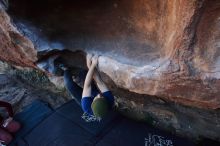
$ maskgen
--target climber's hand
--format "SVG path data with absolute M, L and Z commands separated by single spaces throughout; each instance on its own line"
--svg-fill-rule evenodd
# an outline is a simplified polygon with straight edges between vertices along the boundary
M 93 54 L 87 54 L 86 59 L 88 69 L 89 68 L 90 68 L 92 64 L 92 60 Z
M 98 60 L 99 56 L 98 55 L 94 55 L 92 58 L 92 66 L 96 67 L 98 63 Z

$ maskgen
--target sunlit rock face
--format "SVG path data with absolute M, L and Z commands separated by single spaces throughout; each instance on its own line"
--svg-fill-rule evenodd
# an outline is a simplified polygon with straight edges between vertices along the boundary
M 124 0 L 119 1 L 117 0 L 73 1 L 50 0 L 46 1 L 28 1 L 24 0 L 18 1 L 12 0 L 10 12 L 21 31 L 33 41 L 39 54 L 43 54 L 55 49 L 62 50 L 67 49 L 72 51 L 77 50 L 96 53 L 102 55 L 99 62 L 100 70 L 108 75 L 118 86 L 140 94 L 156 95 L 172 101 L 192 106 L 215 109 L 220 108 L 220 89 L 219 58 L 219 49 L 220 1 L 216 0 L 211 1 L 189 0 L 177 0 L 179 1 L 159 0 L 150 1 L 144 0 L 134 0 L 130 1 Z
M 61 54 L 62 58 L 70 67 L 79 66 L 85 68 L 85 55 L 87 53 L 93 53 L 101 55 L 99 59 L 99 69 L 103 74 L 102 75 L 110 86 L 116 86 L 117 88 L 112 87 L 116 95 L 127 97 L 123 99 L 124 103 L 141 110 L 150 112 L 144 103 L 154 99 L 159 101 L 158 97 L 167 102 L 190 107 L 215 111 L 220 108 L 220 9 L 220 0 L 107 0 L 76 0 L 72 1 L 64 0 L 40 0 L 36 1 L 32 0 L 11 0 L 8 11 L 10 18 L 1 8 L 0 29 L 4 32 L 0 34 L 1 42 L 1 52 L 0 56 L 2 60 L 9 61 L 16 64 L 27 66 L 36 61 L 36 50 L 38 54 L 38 59 L 42 59 L 46 58 L 52 54 Z M 203 123 L 211 123 L 212 128 L 207 129 L 217 129 L 213 134 L 211 131 L 197 131 L 201 134 L 216 137 L 220 129 L 215 127 L 218 124 L 213 121 L 200 120 L 200 128 L 204 127 Z M 180 124 L 182 117 L 177 117 L 173 116 L 172 124 L 177 129 L 184 129 L 184 123 Z M 173 110 L 174 108 L 169 109 L 164 105 L 163 111 L 170 111 L 168 112 L 159 112 L 154 107 L 154 115 L 160 118 L 160 115 L 166 115 L 170 112 L 176 114 Z M 20 44 L 9 45 L 15 37 L 21 39 Z M 203 113 L 200 118 L 210 115 L 218 120 L 216 113 Z M 132 100 L 133 104 L 129 105 L 129 96 L 131 92 L 135 94 Z M 75 50 L 82 50 L 85 54 L 77 57 Z M 117 89 L 124 89 L 129 92 L 121 94 Z M 11 24 L 10 17 L 11 17 L 16 27 Z M 199 112 L 188 117 L 192 117 L 202 112 L 198 111 Z M 184 108 L 185 114 L 189 113 Z M 151 99 L 146 95 L 152 95 Z M 20 49 L 13 49 L 18 46 Z M 9 34 L 13 31 L 12 35 Z

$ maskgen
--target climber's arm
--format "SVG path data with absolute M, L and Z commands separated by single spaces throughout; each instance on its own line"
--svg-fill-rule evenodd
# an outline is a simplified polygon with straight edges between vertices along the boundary
M 97 68 L 95 68 L 93 77 L 96 82 L 98 87 L 102 93 L 103 93 L 107 91 L 109 91 L 109 90 L 106 85 L 101 78 L 100 74 L 99 73 Z M 91 59 L 93 55 L 89 54 L 87 56 L 87 67 L 90 68 L 92 63 L 91 64 Z M 98 58 L 97 60 L 97 65 L 98 63 Z
M 88 72 L 86 76 L 86 77 L 83 90 L 82 97 L 91 97 L 91 84 L 93 77 L 93 76 L 95 69 L 96 66 L 98 61 L 98 56 L 97 58 L 96 56 L 92 58 L 92 62 Z
M 105 92 L 110 90 L 108 88 L 106 85 L 101 78 L 101 77 L 97 69 L 95 69 L 94 75 L 94 79 L 96 82 L 98 87 L 103 94 Z

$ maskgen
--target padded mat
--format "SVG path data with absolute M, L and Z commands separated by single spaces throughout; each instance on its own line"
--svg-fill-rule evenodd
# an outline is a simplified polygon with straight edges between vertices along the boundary
M 81 108 L 72 100 L 59 108 L 51 114 L 45 119 L 35 128 L 30 132 L 23 137 L 26 145 L 22 144 L 22 146 L 79 146 L 83 145 L 94 146 L 154 146 L 158 145 L 163 146 L 191 146 L 194 144 L 187 140 L 167 133 L 157 129 L 153 128 L 145 123 L 133 121 L 113 112 L 100 122 L 96 122 L 88 123 L 81 119 L 82 112 Z

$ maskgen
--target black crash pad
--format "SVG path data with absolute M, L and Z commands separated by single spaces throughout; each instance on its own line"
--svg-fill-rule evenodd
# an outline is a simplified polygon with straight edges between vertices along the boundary
M 121 118 L 117 113 L 112 111 L 108 113 L 108 115 L 103 119 L 99 122 L 85 122 L 81 117 L 83 113 L 80 106 L 79 106 L 73 101 L 67 103 L 66 104 L 57 110 L 56 111 L 57 114 L 77 124 L 81 127 L 82 127 L 86 130 L 93 134 L 98 135 L 99 133 L 103 133 L 103 130 L 106 129 L 106 130 L 115 125 Z
M 59 108 L 55 111 L 50 114 L 33 129 L 22 137 L 22 141 L 20 141 L 19 146 L 80 146 L 84 145 L 91 146 L 159 146 L 191 146 L 194 144 L 187 140 L 167 133 L 157 129 L 153 128 L 145 123 L 133 121 L 122 116 L 114 112 L 109 113 L 109 115 L 100 122 L 96 122 L 88 123 L 81 118 L 82 112 L 81 108 L 72 100 Z
M 147 124 L 141 122 L 137 122 L 124 118 L 123 120 L 106 135 L 105 134 L 104 138 L 97 143 L 97 146 L 193 146 L 193 143 L 192 143 L 185 139 L 177 137 L 157 129 L 153 128 Z
M 10 144 L 10 146 L 24 146 L 28 145 L 23 138 L 29 133 L 47 117 L 51 114 L 52 114 L 54 110 L 49 106 L 49 104 L 39 100 L 35 100 L 32 104 L 28 106 L 23 109 L 23 112 L 16 114 L 14 118 L 15 120 L 20 122 L 22 126 L 22 128 L 18 131 L 14 137 L 13 141 Z

